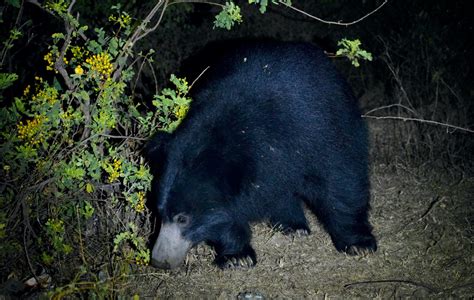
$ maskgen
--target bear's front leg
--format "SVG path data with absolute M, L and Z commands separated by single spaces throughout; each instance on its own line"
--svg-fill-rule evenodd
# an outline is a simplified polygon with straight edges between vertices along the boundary
M 253 267 L 257 261 L 255 252 L 250 244 L 251 236 L 251 231 L 248 224 L 243 224 L 235 223 L 228 226 L 224 226 L 222 229 L 218 238 L 210 242 L 214 247 L 216 252 L 215 263 L 218 266 L 223 269 L 246 268 Z

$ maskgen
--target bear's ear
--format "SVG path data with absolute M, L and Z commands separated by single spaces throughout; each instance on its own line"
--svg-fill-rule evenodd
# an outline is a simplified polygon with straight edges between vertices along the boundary
M 161 165 L 164 161 L 167 149 L 167 145 L 171 138 L 171 134 L 163 131 L 159 131 L 154 134 L 150 140 L 145 146 L 143 150 L 143 155 L 147 160 L 154 170 L 158 165 Z

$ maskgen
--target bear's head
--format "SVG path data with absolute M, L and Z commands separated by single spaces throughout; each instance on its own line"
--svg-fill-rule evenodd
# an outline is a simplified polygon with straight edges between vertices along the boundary
M 166 138 L 160 137 L 154 137 L 162 140 L 160 144 L 151 144 L 152 148 L 147 151 L 151 167 L 155 177 L 155 183 L 156 195 L 151 201 L 161 220 L 161 229 L 152 251 L 152 265 L 161 268 L 175 268 L 181 265 L 189 249 L 195 245 L 204 241 L 216 247 L 225 242 L 231 232 L 236 219 L 240 217 L 236 215 L 235 203 L 242 184 L 246 164 L 238 163 L 234 159 L 226 158 L 215 148 L 201 148 L 190 151 L 188 147 L 165 145 Z

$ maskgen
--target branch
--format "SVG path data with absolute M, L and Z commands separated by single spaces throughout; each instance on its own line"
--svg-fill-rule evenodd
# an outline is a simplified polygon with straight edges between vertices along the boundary
M 190 91 L 193 86 L 199 79 L 210 67 L 211 66 L 207 66 L 194 80 L 189 87 L 188 92 Z
M 376 8 L 362 17 L 356 20 L 350 22 L 334 21 L 330 21 L 319 18 L 304 11 L 293 6 L 288 4 L 281 0 L 279 0 L 278 3 L 282 4 L 289 8 L 298 12 L 299 13 L 323 23 L 333 25 L 348 26 L 353 25 L 365 19 L 379 10 L 389 1 L 387 0 L 386 0 L 380 5 Z
M 84 103 L 81 104 L 81 109 L 84 115 L 84 130 L 82 134 L 80 139 L 81 141 L 87 139 L 90 135 L 91 113 L 90 115 L 90 99 L 86 99 L 85 98 Z
M 222 7 L 220 8 L 224 8 L 226 6 L 220 3 L 217 3 L 208 1 L 190 0 L 176 0 L 168 4 L 170 5 L 182 3 L 186 3 L 203 4 L 207 4 Z
M 132 44 L 134 44 L 139 40 L 141 39 L 150 33 L 156 30 L 159 24 L 160 24 L 163 17 L 168 4 L 166 3 L 165 3 L 158 20 L 157 21 L 153 27 L 144 31 L 144 33 L 136 37 Z M 165 2 L 167 2 L 166 0 Z M 151 21 L 151 18 L 150 19 Z
M 395 107 L 398 107 L 403 108 L 414 114 L 418 114 L 415 111 L 408 107 L 404 105 L 396 103 L 397 104 L 394 104 L 383 106 L 376 108 L 373 109 L 367 112 L 366 113 L 364 116 L 369 115 L 369 114 L 379 110 Z
M 158 94 L 159 92 L 158 85 L 158 81 L 153 67 L 150 61 L 151 60 L 146 59 L 146 61 L 150 69 L 154 80 L 155 86 L 155 94 Z
M 69 90 L 73 90 L 74 86 L 66 70 L 65 71 L 64 58 L 65 54 L 68 48 L 71 41 L 71 37 L 73 29 L 65 20 L 66 26 L 66 30 L 67 34 L 66 39 L 62 47 L 60 54 L 57 58 L 54 65 L 56 70 L 60 73 L 64 80 Z
M 474 133 L 474 130 L 453 125 L 446 123 L 439 122 L 431 120 L 427 120 L 419 118 L 404 117 L 396 116 L 373 116 L 365 114 L 361 117 L 379 120 L 386 119 L 392 120 L 411 121 L 430 124 L 431 125 L 437 125 L 445 127 L 454 129 L 455 130 L 466 131 L 464 132 Z
M 144 19 L 131 36 L 125 43 L 123 48 L 117 57 L 117 61 L 122 60 L 119 58 L 126 58 L 128 55 L 128 51 L 132 49 L 138 40 L 139 40 L 157 28 L 158 24 L 160 23 L 165 11 L 168 4 L 168 0 L 159 0 L 157 4 L 154 6 L 145 19 Z M 164 5 L 158 21 L 152 29 L 146 29 L 147 24 L 149 24 L 159 10 L 159 9 Z M 123 69 L 124 65 L 120 65 L 114 72 L 112 78 L 115 82 L 119 78 Z

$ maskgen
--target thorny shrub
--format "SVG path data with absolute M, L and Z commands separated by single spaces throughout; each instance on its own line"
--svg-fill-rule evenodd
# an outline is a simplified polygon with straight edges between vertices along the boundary
M 52 81 L 37 76 L 33 83 L 25 87 L 22 95 L 0 108 L 0 155 L 2 186 L 0 201 L 0 254 L 2 274 L 13 274 L 23 267 L 38 275 L 43 271 L 55 276 L 56 283 L 73 281 L 51 293 L 57 296 L 89 290 L 99 293 L 97 284 L 83 284 L 100 281 L 95 275 L 99 270 L 101 283 L 110 287 L 128 270 L 130 263 L 148 264 L 150 257 L 146 242 L 151 228 L 149 212 L 145 205 L 146 196 L 150 189 L 152 177 L 148 165 L 139 153 L 146 140 L 157 130 L 173 131 L 186 114 L 190 101 L 187 95 L 189 88 L 185 79 L 170 77 L 176 88 L 165 89 L 153 102 L 155 110 L 134 102 L 127 88 L 134 74 L 123 52 L 125 43 L 132 30 L 132 18 L 116 6 L 116 14 L 109 17 L 116 31 L 109 33 L 97 28 L 92 33 L 68 12 L 68 2 L 48 1 L 44 7 L 51 13 L 59 16 L 67 22 L 67 32 L 52 35 L 52 43 L 44 58 L 46 70 L 51 72 Z M 1 73 L 0 89 L 5 90 L 18 78 L 14 74 Z M 59 83 L 59 74 L 69 79 L 65 85 Z M 145 55 L 138 53 L 133 55 L 150 59 L 152 51 Z M 100 243 L 111 241 L 110 251 Z M 87 33 L 90 39 L 80 38 Z

